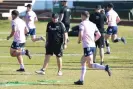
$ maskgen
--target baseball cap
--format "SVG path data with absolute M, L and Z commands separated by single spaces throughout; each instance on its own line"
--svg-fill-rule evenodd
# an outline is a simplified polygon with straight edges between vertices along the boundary
M 97 9 L 101 9 L 101 5 L 97 5 L 96 8 Z
M 60 16 L 56 13 L 53 13 L 52 16 L 52 18 L 56 18 L 55 19 L 59 17 Z

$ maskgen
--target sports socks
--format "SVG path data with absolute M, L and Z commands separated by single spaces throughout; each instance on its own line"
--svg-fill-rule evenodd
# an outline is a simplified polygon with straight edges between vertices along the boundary
M 110 52 L 110 49 L 109 42 L 105 41 L 106 46 L 107 50 L 107 52 Z
M 93 63 L 92 66 L 92 68 L 98 69 L 105 70 L 105 66 L 103 65 L 101 65 L 97 63 Z
M 84 81 L 84 79 L 86 72 L 86 66 L 82 66 L 81 72 L 80 81 Z
M 118 38 L 116 39 L 112 42 L 116 43 L 122 40 L 120 39 L 122 38 Z
M 20 64 L 20 69 L 24 69 L 24 64 Z
M 25 49 L 21 49 L 21 55 L 25 55 L 26 52 Z

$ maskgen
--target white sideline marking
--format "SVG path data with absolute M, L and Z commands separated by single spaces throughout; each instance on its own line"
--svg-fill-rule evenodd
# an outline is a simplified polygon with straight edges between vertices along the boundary
M 65 56 L 81 56 L 83 54 L 62 54 Z M 46 56 L 44 54 L 46 53 L 42 54 L 44 53 L 40 54 L 32 54 L 32 56 Z M 12 56 L 0 56 L 0 58 L 10 58 Z

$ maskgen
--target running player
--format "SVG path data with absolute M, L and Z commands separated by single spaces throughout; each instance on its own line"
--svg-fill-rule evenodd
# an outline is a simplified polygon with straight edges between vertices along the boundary
M 97 5 L 95 9 L 95 13 L 91 14 L 89 20 L 90 18 L 90 22 L 91 20 L 94 24 L 95 23 L 101 34 L 101 37 L 95 42 L 96 44 L 96 48 L 98 45 L 99 49 L 99 52 L 101 60 L 101 64 L 103 64 L 104 56 L 104 41 L 105 43 L 104 38 L 104 31 L 105 33 L 104 28 L 104 22 L 108 21 L 107 20 L 106 16 L 104 15 L 106 14 L 101 13 L 102 7 L 101 9 L 101 5 Z M 94 54 L 94 60 L 93 60 L 95 64 L 96 55 L 97 49 Z
M 71 12 L 70 8 L 67 6 L 67 0 L 62 0 L 61 3 L 63 7 L 62 8 L 60 12 L 60 16 L 59 20 L 64 23 L 64 24 L 66 28 L 67 33 L 68 33 L 70 28 L 70 24 Z
M 110 3 L 107 5 L 107 9 L 108 11 L 106 15 L 107 15 L 107 21 L 108 25 L 107 32 L 105 36 L 105 42 L 107 49 L 107 50 L 106 54 L 110 54 L 110 48 L 108 39 L 111 37 L 112 41 L 112 42 L 116 43 L 120 41 L 122 41 L 125 45 L 126 43 L 126 41 L 124 37 L 119 38 L 117 35 L 118 29 L 117 24 L 121 21 L 119 16 L 118 15 L 113 9 L 113 5 L 114 4 Z
M 45 40 L 42 36 L 38 38 L 36 38 L 36 32 L 35 21 L 38 21 L 37 17 L 34 11 L 32 11 L 32 6 L 33 5 L 29 4 L 25 7 L 27 7 L 26 16 L 25 17 L 25 21 L 29 30 L 28 34 L 26 35 L 31 35 L 31 38 L 33 42 L 41 40 L 45 41 Z
M 81 43 L 82 40 L 84 52 L 84 56 L 82 56 L 81 61 L 82 68 L 81 71 L 81 75 L 80 80 L 79 80 L 73 83 L 76 85 L 83 85 L 85 75 L 86 71 L 86 63 L 88 63 L 88 67 L 90 68 L 94 68 L 104 70 L 108 73 L 109 76 L 111 76 L 111 73 L 108 65 L 104 66 L 105 65 L 101 65 L 97 63 L 93 63 L 93 54 L 95 50 L 95 41 L 97 41 L 100 37 L 101 35 L 95 24 L 89 21 L 89 13 L 90 12 L 86 11 L 81 14 L 82 21 L 79 26 L 80 31 L 79 32 L 79 36 L 78 43 Z M 94 35 L 95 33 L 95 37 Z
M 11 37 L 15 36 L 14 37 L 14 39 L 10 49 L 10 55 L 13 57 L 17 57 L 18 61 L 20 65 L 20 69 L 16 70 L 19 72 L 24 72 L 25 71 L 24 66 L 23 59 L 22 55 L 26 55 L 27 56 L 31 59 L 31 57 L 29 51 L 24 49 L 25 44 L 26 40 L 25 39 L 25 35 L 28 31 L 28 30 L 24 21 L 17 16 L 19 16 L 19 12 L 15 10 L 13 11 L 12 12 L 12 29 L 11 33 L 7 38 L 8 41 Z
M 54 54 L 56 55 L 57 62 L 58 68 L 58 73 L 57 75 L 61 76 L 62 74 L 62 61 L 63 51 L 63 47 L 64 45 L 64 50 L 67 46 L 67 32 L 63 23 L 58 21 L 59 17 L 58 14 L 53 14 L 52 17 L 52 22 L 49 22 L 47 26 L 46 37 L 46 52 L 45 59 L 42 69 L 38 71 L 36 71 L 36 73 L 41 74 L 45 74 L 46 68 L 47 68 L 50 57 Z

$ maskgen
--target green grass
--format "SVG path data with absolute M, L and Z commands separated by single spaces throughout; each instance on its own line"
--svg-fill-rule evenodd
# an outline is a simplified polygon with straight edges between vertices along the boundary
M 3 83 L 12 82 L 27 83 L 27 85 L 20 85 L 4 86 L 0 86 L 0 89 L 133 89 L 133 54 L 132 56 L 133 50 L 133 31 L 132 27 L 124 26 L 119 26 L 119 36 L 125 36 L 127 39 L 127 44 L 125 45 L 121 42 L 116 44 L 111 42 L 110 41 L 111 47 L 111 55 L 105 55 L 105 64 L 109 64 L 111 67 L 112 73 L 112 77 L 109 77 L 106 72 L 100 70 L 96 70 L 88 69 L 86 75 L 85 80 L 85 84 L 82 86 L 77 86 L 73 85 L 73 82 L 78 80 L 80 76 L 80 59 L 82 55 L 83 51 L 81 45 L 77 44 L 77 37 L 70 37 L 70 41 L 68 45 L 68 48 L 64 51 L 63 64 L 63 76 L 57 76 L 57 68 L 55 56 L 52 57 L 49 64 L 48 68 L 46 72 L 46 75 L 38 75 L 33 72 L 41 68 L 44 60 L 44 55 L 45 51 L 44 46 L 44 42 L 39 42 L 33 43 L 29 38 L 27 42 L 26 47 L 30 50 L 32 54 L 38 54 L 33 56 L 32 60 L 30 60 L 26 57 L 24 57 L 24 60 L 26 71 L 25 73 L 19 73 L 15 72 L 19 67 L 16 58 L 14 58 L 10 57 L 9 53 L 9 49 L 13 39 L 9 40 L 10 41 L 5 40 L 7 36 L 10 31 L 10 22 L 8 21 L 0 21 L 0 51 L 0 84 Z M 37 25 L 37 35 L 40 36 L 42 35 L 45 36 L 46 26 L 46 22 L 39 22 L 35 24 Z M 97 62 L 100 62 L 99 53 L 97 56 Z M 69 54 L 79 54 L 77 55 L 67 55 Z M 41 82 L 38 81 L 42 81 L 42 84 L 36 84 Z M 32 83 L 37 83 L 34 85 L 30 84 Z M 76 25 L 75 22 L 72 26 Z M 44 84 L 44 83 L 48 83 L 49 84 Z

